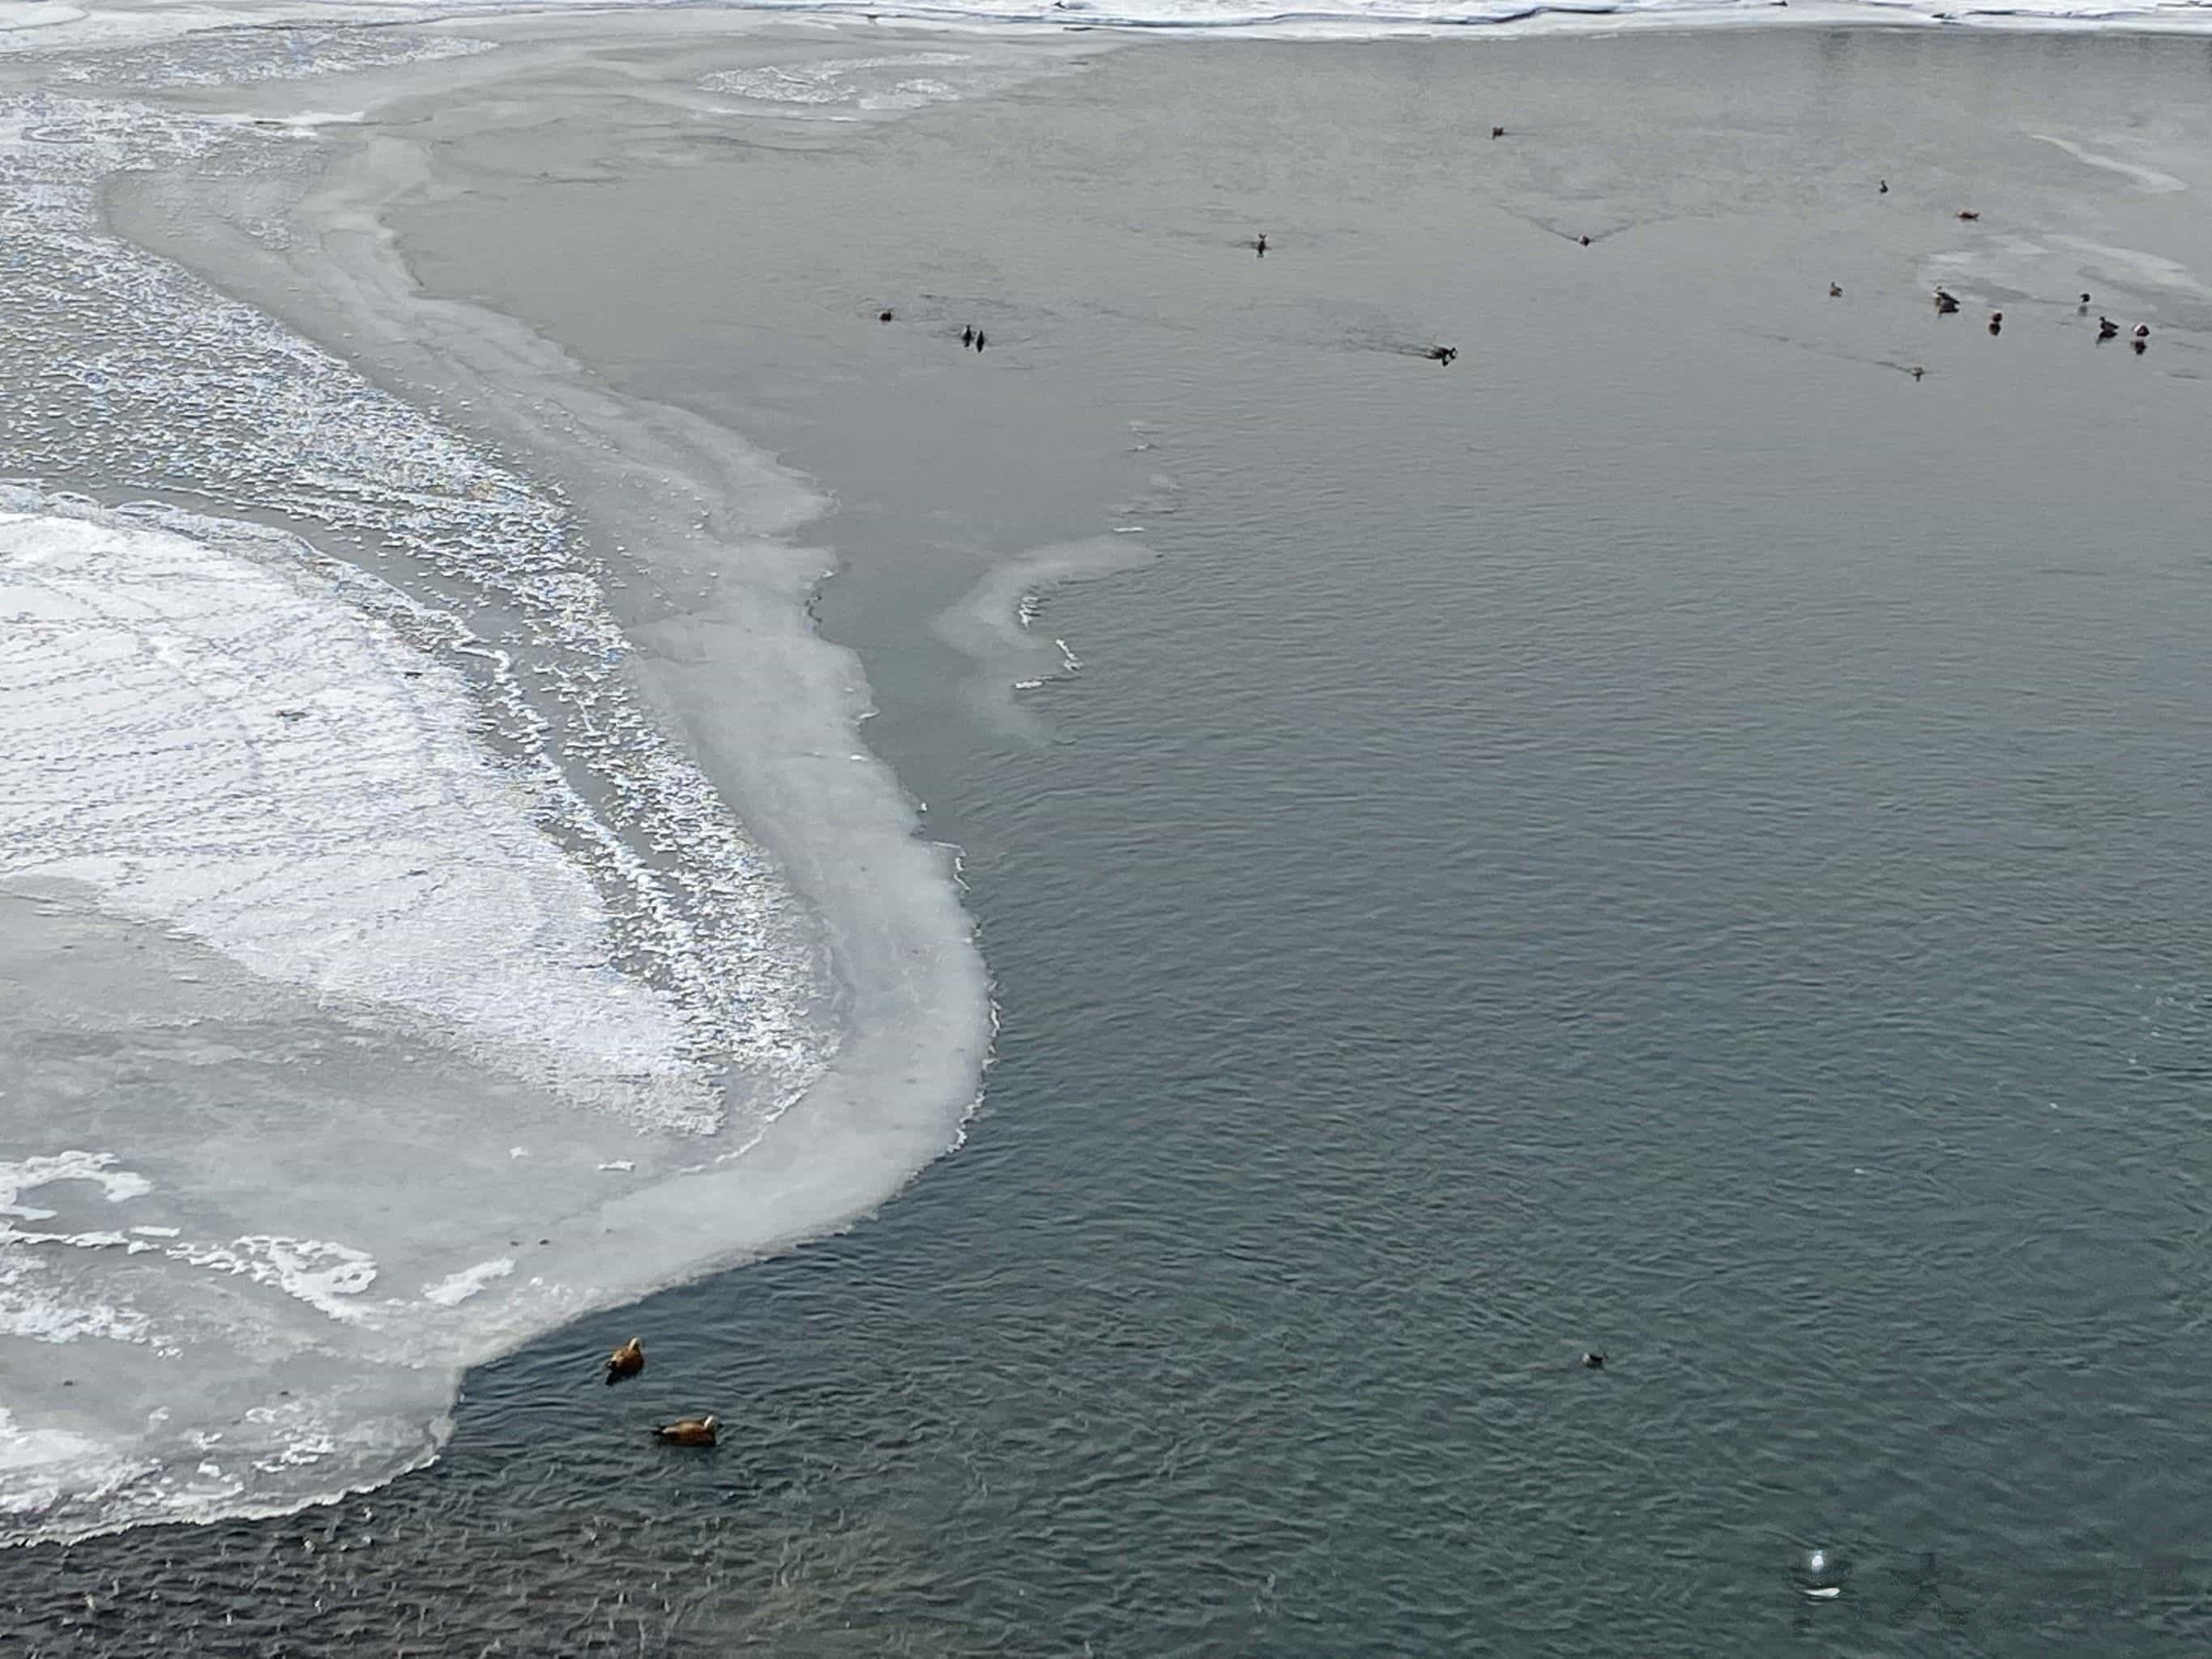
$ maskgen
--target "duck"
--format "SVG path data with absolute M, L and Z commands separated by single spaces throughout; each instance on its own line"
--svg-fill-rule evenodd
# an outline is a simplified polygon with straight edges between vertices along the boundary
M 1992 311 L 1990 314 L 1988 321 L 1988 331 L 1994 336 L 2000 333 L 2003 324 L 2003 313 L 2000 311 Z
M 886 308 L 878 313 L 878 321 L 886 324 L 893 321 L 896 314 L 892 309 Z
M 1839 284 L 1832 282 L 1828 285 L 1828 295 L 1832 298 L 1843 297 L 1844 291 Z
M 2118 332 L 2118 325 L 2108 318 L 2100 315 L 2099 320 L 2099 339 L 2106 339 L 2116 337 Z
M 709 1414 L 697 1418 L 688 1418 L 654 1426 L 652 1431 L 656 1439 L 664 1443 L 710 1447 L 718 1443 L 719 1419 Z
M 2133 337 L 2139 340 L 2147 340 L 2150 333 L 2148 324 L 2138 324 L 2133 331 Z
M 1606 1362 L 1604 1354 L 1597 1352 L 1586 1352 L 1581 1357 L 1581 1364 L 1587 1369 L 1602 1369 Z
M 1493 125 L 1491 130 L 1491 137 L 1494 140 L 1506 136 L 1506 129 L 1502 125 Z
M 1945 289 L 1939 285 L 1935 290 L 1934 296 L 1935 304 L 1939 313 L 1948 314 L 1959 310 L 1959 301 Z
M 1979 210 L 1962 210 L 1957 212 L 1955 216 L 1961 221 L 1970 222 L 1978 221 L 1981 216 Z
M 645 1357 L 641 1340 L 635 1336 L 611 1352 L 606 1364 L 605 1382 L 610 1386 L 641 1373 L 645 1367 Z

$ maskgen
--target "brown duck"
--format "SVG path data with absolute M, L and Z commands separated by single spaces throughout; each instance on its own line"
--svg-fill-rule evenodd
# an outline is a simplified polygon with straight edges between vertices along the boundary
M 710 1414 L 698 1418 L 689 1418 L 655 1426 L 652 1431 L 655 1437 L 661 1443 L 689 1446 L 714 1446 L 717 1442 L 720 1419 Z
M 605 1382 L 610 1386 L 641 1373 L 645 1364 L 645 1356 L 640 1340 L 634 1337 L 611 1352 L 606 1363 Z

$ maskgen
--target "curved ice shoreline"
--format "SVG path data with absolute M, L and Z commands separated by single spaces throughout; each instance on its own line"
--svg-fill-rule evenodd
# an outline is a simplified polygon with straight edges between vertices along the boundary
M 867 692 L 856 660 L 815 635 L 805 608 L 823 562 L 785 538 L 821 498 L 718 428 L 617 398 L 507 319 L 420 301 L 376 221 L 377 204 L 418 176 L 405 143 L 348 141 L 300 214 L 311 235 L 270 234 L 253 147 L 290 144 L 239 120 L 45 94 L 0 109 L 1 222 L 34 300 L 0 320 L 19 394 L 0 415 L 0 469 L 116 500 L 182 493 L 206 514 L 149 507 L 133 520 L 35 492 L 15 497 L 18 576 L 53 566 L 11 732 L 76 758 L 16 832 L 0 979 L 23 1073 L 0 1083 L 0 1171 L 23 1196 L 0 1255 L 0 1543 L 290 1509 L 390 1480 L 434 1454 L 460 1372 L 577 1316 L 843 1224 L 959 1140 L 991 1036 L 988 988 L 945 850 L 926 843 L 896 779 L 858 746 Z M 274 264 L 229 270 L 220 291 L 107 232 L 94 192 L 116 173 L 202 157 L 220 143 L 228 164 L 175 171 L 234 189 L 251 246 Z M 374 844 L 432 750 L 452 758 L 412 848 L 368 860 L 398 898 L 378 906 L 381 943 L 316 919 L 319 875 L 257 849 L 258 813 L 290 789 L 342 784 L 321 806 L 276 815 L 352 859 Z M 581 1000 L 501 1004 L 532 953 L 501 952 L 426 901 L 483 828 L 491 888 L 545 854 L 535 890 L 586 926 L 553 952 Z M 259 280 L 326 301 L 312 331 L 411 392 L 409 404 L 247 305 Z M 496 454 L 425 411 L 452 399 L 507 410 L 515 449 Z M 342 741 L 349 720 L 366 737 L 441 734 L 380 781 Z M 127 661 L 179 690 L 161 714 L 152 682 L 119 681 L 87 705 L 55 678 L 99 680 L 100 661 Z M 296 890 L 206 909 L 204 863 Z M 104 597 L 133 557 L 155 581 L 148 617 L 118 619 Z M 704 1078 L 722 1099 L 645 1118 L 604 1105 L 697 1093 Z M 532 1024 L 552 1024 L 581 1064 L 531 1064 Z M 599 1043 L 594 1001 L 646 1013 L 627 1039 Z M 214 811 L 237 834 L 180 837 L 163 866 L 162 830 Z M 225 536 L 270 543 L 261 576 L 215 552 Z M 121 815 L 79 811 L 121 769 L 131 787 Z M 625 585 L 654 595 L 623 632 L 608 607 Z M 312 548 L 252 519 L 322 526 Z M 51 1060 L 49 1033 L 92 1034 Z M 325 647 L 287 667 L 295 636 Z M 603 564 L 592 544 L 641 550 Z

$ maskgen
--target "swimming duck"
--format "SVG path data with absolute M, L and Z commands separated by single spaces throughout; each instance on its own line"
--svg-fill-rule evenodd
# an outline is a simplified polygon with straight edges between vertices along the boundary
M 2150 332 L 2147 324 L 2139 324 L 2133 331 L 2134 338 L 2140 340 L 2147 340 Z
M 1493 140 L 1503 137 L 1506 133 L 1506 129 L 1501 125 L 1493 125 L 1491 131 L 1491 137 Z
M 1838 284 L 1832 282 L 1828 286 L 1828 294 L 1830 298 L 1842 297 L 1844 290 Z
M 2100 315 L 2099 321 L 2099 339 L 2106 339 L 2116 337 L 2118 332 L 2118 325 L 2107 318 Z
M 1978 210 L 1962 210 L 1958 211 L 1955 216 L 1960 220 L 1969 222 L 1977 221 L 1982 216 Z
M 1938 313 L 1947 314 L 1955 313 L 1959 308 L 1959 301 L 1945 289 L 1939 285 L 1935 290 L 1934 298 Z
M 717 1442 L 720 1419 L 710 1414 L 698 1418 L 689 1418 L 655 1426 L 651 1432 L 661 1443 L 690 1446 L 714 1446 Z
M 1605 1357 L 1601 1352 L 1586 1352 L 1581 1356 L 1581 1363 L 1585 1369 L 1601 1369 L 1605 1364 Z
M 2000 311 L 1992 311 L 1990 314 L 1988 324 L 1988 331 L 1993 336 L 2000 334 L 2003 322 L 2003 313 Z
M 878 317 L 879 322 L 887 323 L 893 321 L 895 313 L 892 309 L 886 308 L 880 312 Z
M 613 1351 L 607 1360 L 605 1381 L 610 1386 L 638 1374 L 645 1368 L 645 1356 L 640 1340 L 635 1336 Z

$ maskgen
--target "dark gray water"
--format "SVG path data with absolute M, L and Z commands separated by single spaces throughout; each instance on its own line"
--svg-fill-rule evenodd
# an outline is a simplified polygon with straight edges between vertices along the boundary
M 705 335 L 649 295 L 595 338 L 592 306 L 422 217 L 422 269 L 509 303 L 631 384 L 745 423 L 748 408 L 846 504 L 823 531 L 849 562 L 821 605 L 825 629 L 862 647 L 885 711 L 871 732 L 960 845 L 1003 1010 L 997 1062 L 969 1145 L 854 1233 L 602 1319 L 476 1375 L 447 1460 L 371 1498 L 286 1521 L 137 1534 L 0 1563 L 0 1602 L 37 1651 L 1187 1654 L 2180 1652 L 2203 1637 L 2212 1591 L 2203 1481 L 2212 933 L 2207 923 L 2204 381 L 2203 54 L 2169 43 L 1804 35 L 1415 51 L 1158 48 L 1000 100 L 744 159 L 752 224 L 817 202 L 803 258 L 713 252 L 751 319 Z M 990 562 L 1139 522 L 1158 563 L 1048 597 L 1036 628 L 1079 651 L 1084 673 L 1023 696 L 1054 738 L 1027 742 L 972 707 L 967 664 L 927 630 Z M 698 172 L 589 192 L 601 236 L 648 283 L 683 195 L 734 186 Z M 736 1426 L 711 1457 L 674 1459 L 627 1432 L 629 1418 L 705 1407 Z M 2115 317 L 2155 322 L 2149 353 L 2095 347 L 2069 296 L 2085 285 Z M 612 1411 L 592 1358 L 635 1330 L 654 1364 Z M 2035 132 L 2177 178 L 2173 191 L 2081 164 Z M 1815 1547 L 1844 1561 L 1840 1596 L 1808 1599 L 1797 1576 Z M 941 337 L 974 313 L 994 337 L 980 361 Z M 1440 338 L 1466 353 L 1443 370 L 1398 350 Z M 523 233 L 475 201 L 485 241 Z M 1970 300 L 1939 324 L 1931 279 Z M 822 370 L 766 380 L 763 355 Z

